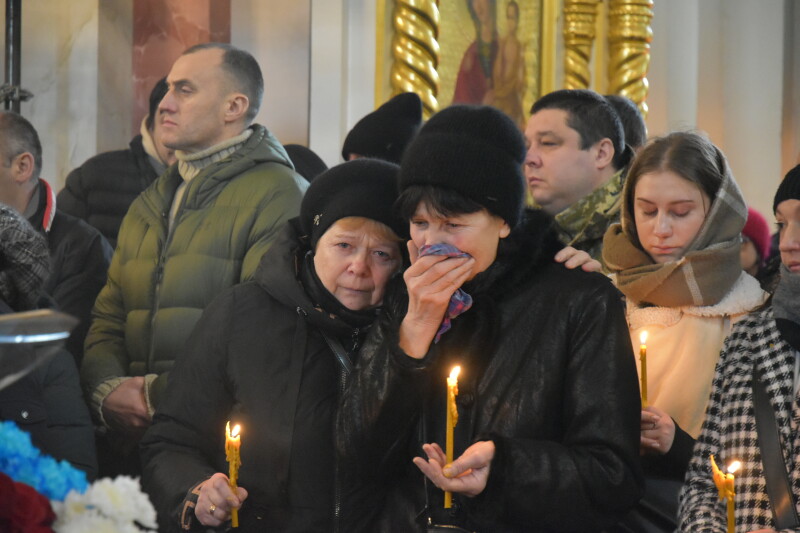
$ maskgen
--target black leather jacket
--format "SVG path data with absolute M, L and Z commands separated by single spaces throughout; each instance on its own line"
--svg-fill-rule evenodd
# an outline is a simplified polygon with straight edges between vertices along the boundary
M 337 449 L 352 490 L 345 503 L 346 531 L 414 531 L 431 514 L 433 522 L 459 525 L 473 531 L 598 531 L 613 523 L 640 498 L 643 482 L 639 460 L 640 405 L 636 370 L 620 295 L 605 276 L 565 268 L 551 260 L 559 246 L 551 229 L 551 219 L 542 213 L 527 212 L 525 224 L 502 243 L 495 264 L 463 288 L 475 298 L 473 308 L 453 321 L 453 326 L 422 360 L 412 359 L 398 348 L 397 334 L 408 298 L 403 285 L 386 296 L 385 313 L 375 324 L 361 352 L 359 363 L 345 392 L 337 421 Z M 446 375 L 457 362 L 462 365 L 458 399 L 459 420 L 455 433 L 455 458 L 477 440 L 493 440 L 496 448 L 486 489 L 474 499 L 454 495 L 455 511 L 444 513 L 441 491 L 427 483 L 410 459 L 421 453 L 421 442 L 438 442 L 444 449 Z

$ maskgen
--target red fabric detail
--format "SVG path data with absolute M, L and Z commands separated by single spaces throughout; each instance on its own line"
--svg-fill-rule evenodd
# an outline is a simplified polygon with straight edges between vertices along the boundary
M 44 189 L 46 194 L 46 207 L 43 216 L 42 227 L 45 232 L 49 232 L 51 228 L 56 209 L 56 196 L 51 186 L 44 180 L 40 178 L 40 182 L 44 185 Z

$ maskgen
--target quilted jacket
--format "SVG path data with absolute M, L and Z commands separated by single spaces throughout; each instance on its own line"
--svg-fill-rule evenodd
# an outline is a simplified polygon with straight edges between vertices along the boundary
M 166 375 L 182 352 L 190 333 L 205 307 L 224 289 L 252 278 L 259 262 L 286 221 L 299 213 L 299 204 L 308 183 L 296 174 L 282 146 L 263 126 L 254 125 L 253 133 L 241 148 L 230 156 L 207 167 L 188 183 L 172 231 L 168 234 L 168 216 L 173 196 L 182 179 L 175 164 L 135 200 L 124 220 L 106 284 L 99 295 L 92 313 L 93 321 L 87 336 L 81 376 L 87 396 L 91 397 L 101 383 L 116 377 L 159 374 L 149 389 L 149 398 L 155 407 L 166 382 Z M 98 414 L 99 405 L 94 405 L 94 415 Z

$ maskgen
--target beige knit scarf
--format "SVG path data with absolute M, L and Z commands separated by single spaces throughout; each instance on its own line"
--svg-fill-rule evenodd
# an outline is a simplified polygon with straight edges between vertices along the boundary
M 633 214 L 627 199 L 632 197 L 631 182 L 626 183 L 622 211 L 622 223 L 612 225 L 605 234 L 603 244 L 603 258 L 607 268 L 616 275 L 618 288 L 630 299 L 637 303 L 643 303 L 666 307 L 697 306 L 716 305 L 729 291 L 741 273 L 740 258 L 740 235 L 747 218 L 747 209 L 741 192 L 724 160 L 724 179 L 701 228 L 684 257 L 677 261 L 661 264 L 655 263 L 638 242 Z

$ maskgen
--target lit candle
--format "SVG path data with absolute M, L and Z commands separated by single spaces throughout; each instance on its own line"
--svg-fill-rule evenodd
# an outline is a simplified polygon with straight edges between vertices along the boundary
M 453 459 L 454 437 L 454 429 L 458 420 L 458 414 L 456 402 L 456 397 L 458 393 L 458 383 L 457 379 L 460 372 L 460 366 L 455 366 L 452 370 L 450 375 L 447 379 L 447 421 L 446 432 L 446 465 L 452 464 Z M 445 490 L 444 499 L 444 508 L 452 508 L 452 493 Z
M 641 387 L 641 399 L 642 407 L 647 407 L 648 402 L 647 397 L 648 397 L 647 390 L 647 375 L 646 342 L 648 335 L 647 331 L 642 331 L 640 335 L 640 363 L 641 371 L 640 375 Z
M 239 424 L 235 425 L 232 432 L 230 426 L 230 421 L 226 425 L 226 459 L 229 464 L 229 487 L 236 493 L 239 466 L 241 465 L 240 452 L 241 438 L 240 431 L 241 429 Z M 238 527 L 238 509 L 231 509 L 231 517 L 232 527 Z
M 718 468 L 713 455 L 710 456 L 714 482 L 718 490 L 720 500 L 727 499 L 727 529 L 728 533 L 734 533 L 735 527 L 735 512 L 734 501 L 735 497 L 734 478 L 734 472 L 740 468 L 741 464 L 739 461 L 735 461 L 730 464 L 727 469 L 728 473 L 724 473 Z

